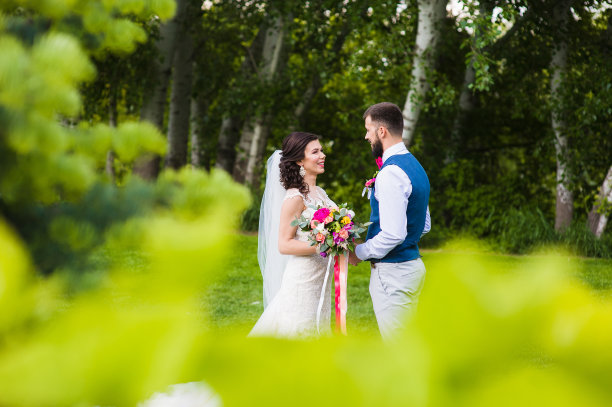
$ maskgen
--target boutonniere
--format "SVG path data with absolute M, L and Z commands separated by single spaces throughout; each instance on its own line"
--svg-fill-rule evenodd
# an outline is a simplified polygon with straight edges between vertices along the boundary
M 383 164 L 382 159 L 383 158 L 379 157 L 377 159 L 376 157 L 376 162 L 378 169 L 373 175 L 371 179 L 367 180 L 364 185 L 364 189 L 362 193 L 362 196 L 364 196 L 367 190 L 368 194 L 368 199 L 370 199 L 371 192 L 372 186 L 373 185 L 380 170 Z

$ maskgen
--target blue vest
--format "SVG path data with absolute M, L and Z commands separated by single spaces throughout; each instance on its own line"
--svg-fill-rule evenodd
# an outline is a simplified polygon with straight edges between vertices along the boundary
M 398 263 L 418 259 L 420 255 L 418 247 L 418 243 L 424 229 L 427 209 L 430 191 L 430 186 L 428 178 L 423 168 L 415 157 L 410 153 L 406 154 L 399 154 L 389 157 L 380 169 L 382 170 L 388 165 L 396 165 L 406 173 L 412 184 L 412 191 L 408 203 L 406 211 L 407 226 L 407 235 L 404 241 L 389 252 L 386 256 L 381 259 L 371 259 L 372 263 L 380 262 L 389 263 Z M 375 197 L 374 185 L 373 184 L 370 198 L 371 210 L 370 221 L 373 223 L 369 226 L 366 239 L 369 240 L 375 236 L 381 231 L 379 209 L 379 203 Z

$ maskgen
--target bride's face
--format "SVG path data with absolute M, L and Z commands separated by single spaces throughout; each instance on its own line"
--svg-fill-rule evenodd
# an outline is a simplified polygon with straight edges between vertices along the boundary
M 314 140 L 307 144 L 304 154 L 305 154 L 303 159 L 296 163 L 303 166 L 307 174 L 314 174 L 312 175 L 322 174 L 324 171 L 324 167 L 326 155 L 323 152 L 322 147 L 319 140 Z

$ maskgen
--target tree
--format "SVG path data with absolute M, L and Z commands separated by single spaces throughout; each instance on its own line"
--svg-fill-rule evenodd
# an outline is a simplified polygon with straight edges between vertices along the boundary
M 223 109 L 221 113 L 222 120 L 219 127 L 216 160 L 215 167 L 222 169 L 231 174 L 235 166 L 237 151 L 237 145 L 240 139 L 240 132 L 245 120 L 245 111 L 249 109 L 249 102 L 256 97 L 256 93 L 252 90 L 255 76 L 260 62 L 264 39 L 268 22 L 262 17 L 260 12 L 247 9 L 239 9 L 242 13 L 246 14 L 247 18 L 257 24 L 255 33 L 248 31 L 238 37 L 242 46 L 242 52 L 237 57 L 233 54 L 230 58 L 239 60 L 239 68 L 237 74 L 226 83 L 226 91 L 219 92 Z M 232 6 L 229 11 L 233 11 L 238 7 Z M 251 34 L 247 38 L 243 38 L 248 34 Z M 227 13 L 225 9 L 220 12 Z M 224 38 L 228 37 L 227 33 Z
M 452 161 L 457 151 L 460 147 L 462 132 L 468 116 L 472 113 L 477 103 L 476 92 L 490 90 L 493 83 L 493 69 L 500 61 L 492 58 L 496 55 L 502 58 L 505 56 L 504 47 L 507 47 L 509 42 L 533 16 L 533 8 L 520 9 L 527 6 L 520 4 L 506 4 L 496 1 L 481 1 L 475 6 L 468 2 L 464 6 L 463 11 L 468 12 L 468 17 L 463 17 L 459 25 L 463 29 L 469 29 L 473 32 L 464 41 L 461 47 L 469 49 L 466 55 L 466 65 L 457 105 L 457 112 L 455 116 L 450 134 L 450 143 L 452 147 L 448 149 L 446 162 Z M 493 19 L 493 11 L 497 9 L 497 17 Z
M 552 43 L 553 47 L 550 65 L 550 88 L 551 98 L 554 103 L 551 114 L 551 121 L 555 139 L 554 140 L 557 164 L 556 181 L 556 203 L 555 228 L 558 232 L 568 227 L 572 221 L 573 209 L 573 195 L 569 182 L 570 177 L 569 168 L 568 140 L 565 132 L 567 127 L 563 116 L 564 106 L 560 96 L 567 70 L 567 29 L 571 0 L 564 0 L 556 3 L 552 11 L 552 24 L 555 30 Z
M 83 7 L 74 12 L 68 9 L 50 11 L 43 5 L 15 10 L 8 5 L 2 5 L 3 12 L 10 14 L 2 32 L 3 61 L 8 61 L 2 66 L 4 82 L 0 87 L 5 97 L 2 107 L 2 160 L 3 166 L 0 184 L 0 200 L 9 205 L 30 201 L 48 203 L 80 197 L 95 181 L 97 166 L 105 162 L 106 151 L 113 149 L 122 159 L 129 160 L 133 158 L 122 143 L 137 126 L 133 124 L 122 124 L 115 130 L 99 125 L 90 128 L 67 125 L 79 112 L 82 103 L 77 87 L 83 82 L 94 78 L 94 69 L 79 39 L 88 39 L 93 45 L 89 51 L 101 55 L 105 52 L 126 52 L 134 49 L 137 43 L 145 41 L 146 35 L 140 26 L 112 8 L 99 10 L 91 0 L 91 7 Z M 133 2 L 122 10 L 126 13 L 137 12 L 142 17 L 157 13 L 164 18 L 174 11 L 170 1 L 160 1 L 154 7 L 141 2 Z M 147 126 L 142 126 L 141 144 L 136 150 L 159 150 L 157 135 Z M 103 27 L 94 22 L 93 15 L 97 15 L 107 24 Z M 54 23 L 63 19 L 74 22 L 74 26 Z M 102 159 L 96 154 L 100 147 L 105 153 Z M 87 143 L 85 134 L 91 134 L 92 139 Z M 59 116 L 67 119 L 61 122 L 55 119 Z M 6 98 L 11 94 L 19 97 Z
M 437 45 L 439 41 L 441 22 L 444 18 L 446 14 L 446 6 L 449 0 L 418 0 L 418 7 L 419 11 L 418 18 L 418 28 L 416 40 L 414 47 L 414 56 L 411 75 L 412 80 L 408 94 L 403 108 L 404 122 L 404 129 L 402 137 L 406 146 L 410 146 L 421 110 L 423 106 L 425 97 L 430 87 L 430 80 L 433 69 L 433 64 Z
M 599 238 L 605 229 L 609 208 L 607 203 L 606 192 L 610 174 L 610 157 L 612 153 L 612 139 L 610 135 L 610 123 L 608 118 L 612 111 L 612 73 L 606 68 L 612 61 L 612 10 L 603 10 L 599 13 L 593 11 L 599 5 L 586 1 L 582 4 L 574 3 L 573 8 L 575 15 L 573 23 L 570 27 L 571 45 L 568 64 L 571 68 L 566 77 L 566 87 L 563 97 L 566 106 L 565 115 L 568 124 L 567 133 L 569 145 L 571 185 L 574 193 L 574 213 L 588 213 L 587 225 L 593 234 Z
M 149 78 L 149 85 L 144 89 L 143 98 L 143 104 L 141 112 L 141 120 L 147 121 L 154 124 L 160 131 L 164 132 L 164 121 L 166 109 L 168 88 L 177 41 L 177 35 L 180 28 L 180 23 L 183 19 L 188 0 L 177 0 L 177 6 L 176 13 L 172 19 L 166 22 L 160 22 L 159 33 L 156 42 L 157 53 L 150 65 Z M 139 159 L 134 168 L 133 172 L 146 180 L 152 180 L 158 177 L 160 166 L 160 157 L 155 155 L 145 155 Z
M 612 204 L 612 165 L 606 175 L 600 189 L 596 202 L 593 207 L 588 216 L 588 224 L 590 231 L 598 238 L 600 239 L 607 225 L 608 219 L 608 212 Z
M 354 31 L 369 20 L 368 13 L 371 3 L 366 1 L 354 1 L 341 7 L 327 8 L 325 2 L 317 3 L 311 2 L 304 10 L 303 24 L 304 24 L 303 32 L 294 52 L 303 62 L 299 65 L 300 69 L 307 72 L 306 77 L 307 86 L 295 104 L 296 106 L 293 112 L 295 123 L 302 127 L 306 127 L 305 117 L 312 102 L 322 87 L 324 87 L 334 75 L 341 71 L 346 61 L 347 53 L 344 49 L 344 45 Z M 293 35 L 299 36 L 300 32 Z M 292 72 L 292 76 L 298 72 Z
M 233 176 L 236 181 L 252 185 L 255 180 L 255 168 L 259 163 L 268 135 L 271 116 L 267 108 L 269 104 L 265 104 L 256 107 L 254 112 L 244 124 L 238 148 L 238 154 L 233 171 Z M 264 91 L 272 85 L 280 67 L 285 64 L 281 60 L 286 33 L 286 27 L 285 16 L 277 12 L 277 14 L 265 31 L 260 65 L 257 72 L 256 80 Z
M 209 104 L 203 92 L 196 89 L 192 97 L 190 110 L 191 114 L 190 121 L 190 145 L 191 147 L 190 162 L 193 167 L 209 169 L 210 159 L 205 159 L 204 154 L 206 153 L 203 140 L 205 136 L 205 119 L 208 113 Z
M 169 112 L 168 135 L 168 148 L 165 161 L 166 167 L 178 169 L 186 165 L 191 114 L 191 102 L 193 90 L 194 38 L 194 32 L 199 25 L 201 14 L 195 6 L 194 0 L 185 4 L 185 9 L 177 22 L 179 28 L 177 32 L 178 39 L 174 56 L 172 75 L 172 82 Z
M 5 3 L 0 5 L 3 21 L 0 27 L 0 52 L 4 57 L 0 65 L 0 217 L 8 222 L 27 244 L 39 270 L 45 274 L 67 266 L 73 261 L 80 263 L 76 270 L 83 271 L 82 262 L 101 242 L 106 231 L 114 222 L 127 216 L 125 212 L 109 214 L 95 205 L 118 190 L 104 174 L 109 151 L 113 152 L 113 160 L 128 166 L 140 155 L 146 153 L 163 154 L 165 145 L 162 135 L 150 124 L 124 120 L 119 117 L 126 107 L 123 98 L 126 82 L 123 77 L 114 83 L 120 72 L 109 68 L 113 62 L 118 70 L 130 66 L 124 56 L 146 40 L 144 23 L 156 15 L 163 19 L 170 18 L 174 10 L 174 3 L 170 1 L 149 2 L 137 1 L 103 5 L 94 0 L 80 2 L 78 7 L 54 7 L 48 3 L 33 3 L 20 7 Z M 82 101 L 95 94 L 100 95 L 97 109 Z M 103 80 L 92 82 L 99 67 L 105 67 Z M 126 78 L 131 75 L 133 69 L 125 69 Z M 106 86 L 106 80 L 113 82 L 113 87 Z M 87 81 L 92 86 L 82 86 Z

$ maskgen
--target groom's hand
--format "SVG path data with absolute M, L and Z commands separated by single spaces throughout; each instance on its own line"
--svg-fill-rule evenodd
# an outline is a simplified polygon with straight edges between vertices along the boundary
M 361 261 L 352 250 L 349 253 L 349 263 L 353 266 L 357 266 Z

